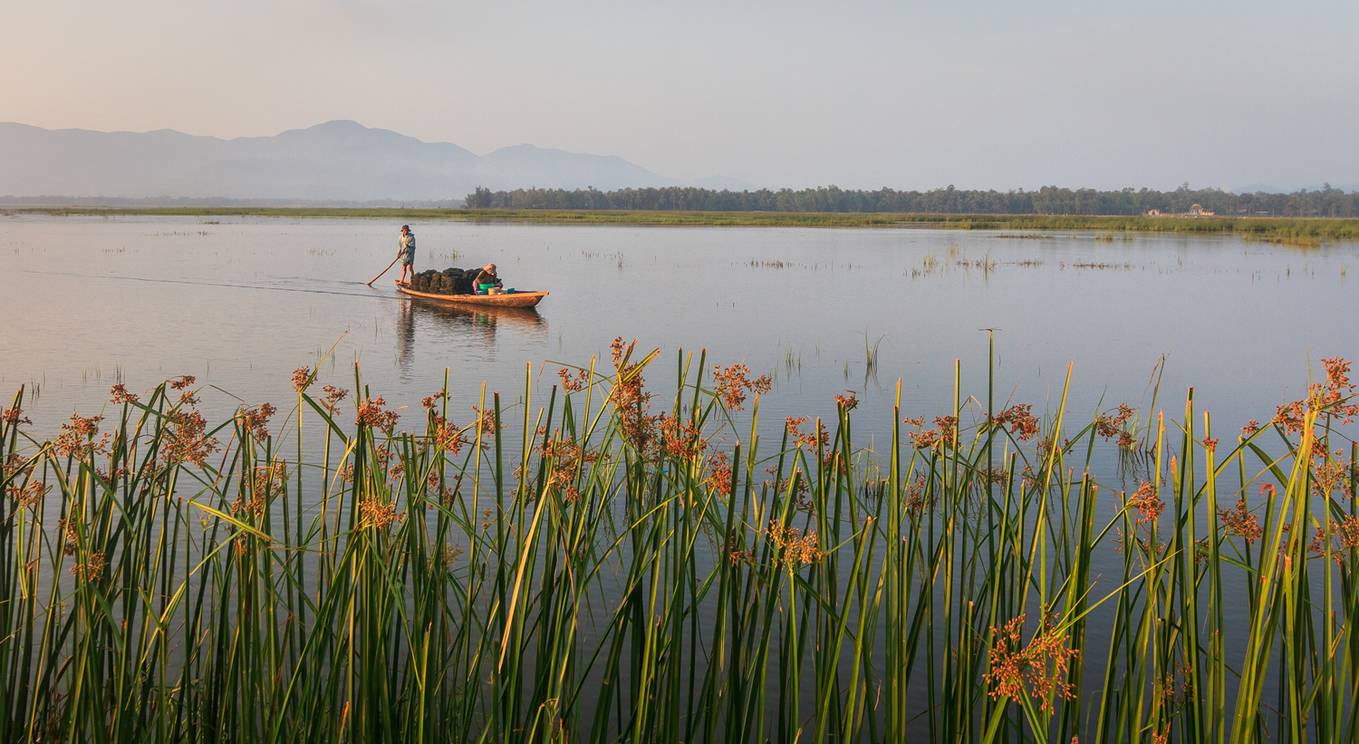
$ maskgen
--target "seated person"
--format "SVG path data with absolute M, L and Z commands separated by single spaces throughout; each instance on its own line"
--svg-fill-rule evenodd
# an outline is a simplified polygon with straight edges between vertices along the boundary
M 492 263 L 488 263 L 474 276 L 472 283 L 472 289 L 475 294 L 489 294 L 492 288 L 498 289 L 503 287 L 503 283 L 496 273 L 496 265 Z

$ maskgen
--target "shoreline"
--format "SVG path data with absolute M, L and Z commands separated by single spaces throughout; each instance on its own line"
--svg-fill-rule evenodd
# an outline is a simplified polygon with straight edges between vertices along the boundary
M 1158 234 L 1231 235 L 1253 240 L 1311 248 L 1325 243 L 1359 241 L 1359 219 L 1307 217 L 1216 217 L 944 214 L 834 212 L 736 212 L 587 210 L 278 207 L 25 207 L 0 209 L 3 215 L 89 216 L 242 217 L 288 218 L 376 219 L 516 224 L 583 225 L 619 225 L 665 227 L 770 227 L 1062 231 L 1088 230 L 1104 234 Z

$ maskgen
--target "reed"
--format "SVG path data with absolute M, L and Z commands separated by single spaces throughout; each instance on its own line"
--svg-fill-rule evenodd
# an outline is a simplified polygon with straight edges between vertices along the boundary
M 355 376 L 348 392 L 298 369 L 291 412 L 256 405 L 211 428 L 198 413 L 194 379 L 181 377 L 138 397 L 116 385 L 108 419 L 75 417 L 51 438 L 30 432 L 21 388 L 0 420 L 4 498 L 0 502 L 0 736 L 4 741 L 735 741 L 1220 742 L 1353 740 L 1359 730 L 1357 447 L 1341 433 L 1358 412 L 1346 362 L 1327 360 L 1327 378 L 1260 426 L 1220 444 L 1190 392 L 1178 422 L 1120 407 L 1081 422 L 1063 403 L 1041 420 L 1024 404 L 997 409 L 989 373 L 983 402 L 968 396 L 957 368 L 955 404 L 932 421 L 903 419 L 900 386 L 892 410 L 862 411 L 853 395 L 837 397 L 835 417 L 760 425 L 760 396 L 770 384 L 739 365 L 708 370 L 705 355 L 676 355 L 672 396 L 652 397 L 663 357 L 617 341 L 606 364 L 561 369 L 561 382 L 540 398 L 529 370 L 514 406 L 483 388 L 477 412 L 455 424 L 445 388 L 403 419 Z M 854 418 L 892 415 L 890 447 L 870 453 L 854 444 Z M 1093 477 L 1093 457 L 1120 447 L 1129 489 Z

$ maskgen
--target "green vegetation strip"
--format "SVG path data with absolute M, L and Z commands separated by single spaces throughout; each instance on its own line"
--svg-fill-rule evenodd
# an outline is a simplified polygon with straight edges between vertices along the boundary
M 1044 420 L 1022 406 L 964 394 L 956 366 L 953 408 L 931 421 L 904 418 L 902 402 L 868 413 L 851 394 L 837 397 L 833 419 L 780 421 L 774 447 L 758 443 L 760 396 L 771 384 L 738 364 L 706 373 L 707 359 L 677 354 L 672 371 L 658 372 L 660 356 L 616 341 L 610 367 L 565 368 L 545 401 L 527 376 L 516 406 L 483 391 L 470 419 L 454 424 L 445 385 L 416 412 L 400 414 L 354 380 L 354 396 L 299 368 L 288 415 L 266 404 L 244 408 L 213 429 L 198 411 L 196 380 L 179 377 L 141 398 L 115 385 L 106 418 L 73 416 L 53 438 L 32 436 L 22 388 L 0 418 L 0 676 L 0 741 L 297 741 L 678 742 L 723 741 L 1178 742 L 1355 741 L 1359 670 L 1359 517 L 1356 513 L 1356 446 L 1339 432 L 1359 412 L 1346 361 L 1325 359 L 1326 377 L 1269 421 L 1219 441 L 1190 395 L 1176 424 L 1120 406 L 1079 423 L 1063 402 Z M 891 416 L 890 448 L 874 455 L 856 447 L 852 420 L 862 415 Z M 1128 488 L 1090 476 L 1099 449 L 1118 451 Z M 675 378 L 674 397 L 652 398 L 645 377 Z
M 321 218 L 385 219 L 397 222 L 434 221 L 497 222 L 505 223 L 676 226 L 877 228 L 927 228 L 973 230 L 1095 231 L 1105 233 L 1165 233 L 1237 235 L 1249 239 L 1312 247 L 1325 242 L 1359 240 L 1359 219 L 1343 218 L 1088 216 L 864 213 L 832 212 L 713 212 L 597 210 L 341 208 L 243 208 L 166 207 L 162 208 L 53 208 L 5 210 L 10 214 L 27 213 L 61 216 L 138 216 Z

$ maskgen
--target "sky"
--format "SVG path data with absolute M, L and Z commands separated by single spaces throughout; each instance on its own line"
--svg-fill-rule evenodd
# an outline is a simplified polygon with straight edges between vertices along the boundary
M 520 143 L 619 156 L 672 178 L 731 177 L 756 185 L 922 188 L 1151 187 L 1296 188 L 1324 183 L 1359 189 L 1359 2 L 1335 0 L 1148 0 L 1113 3 L 1066 0 L 914 2 L 599 1 L 470 3 L 428 0 L 130 0 L 125 3 L 0 0 L 0 119 L 45 127 L 143 131 L 165 128 L 223 137 L 266 135 L 338 118 L 434 141 L 450 141 L 480 153 Z

